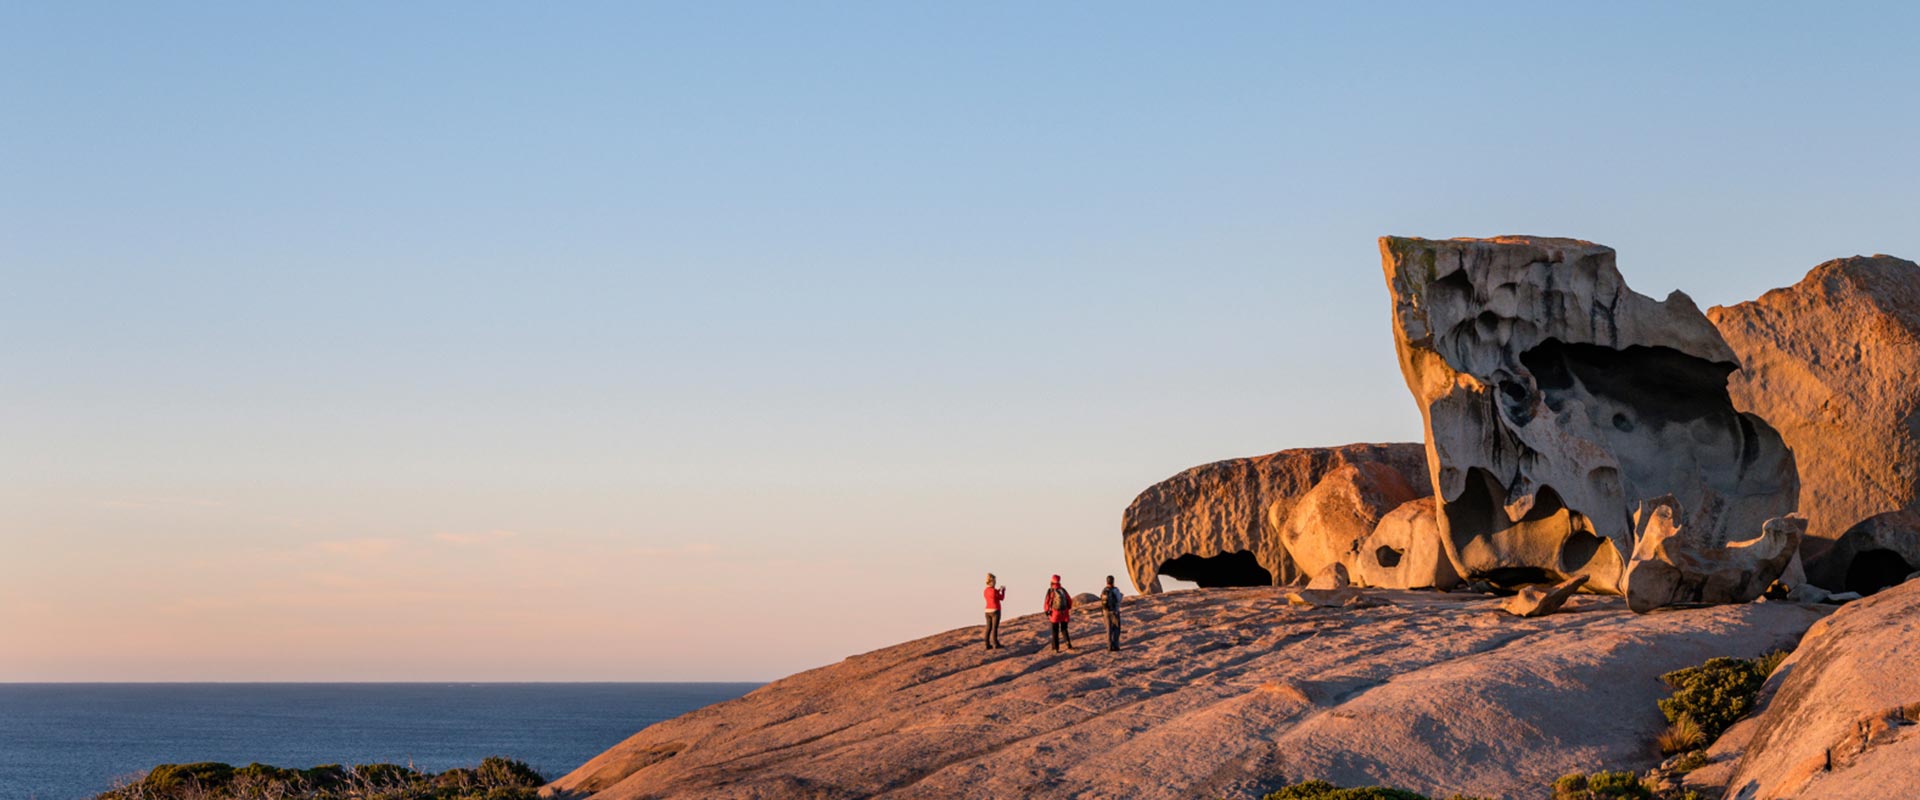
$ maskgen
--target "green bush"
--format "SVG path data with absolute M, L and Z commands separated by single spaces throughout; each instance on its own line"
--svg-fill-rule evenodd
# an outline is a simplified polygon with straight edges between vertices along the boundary
M 1589 774 L 1570 774 L 1557 779 L 1552 786 L 1552 800 L 1656 800 L 1657 796 L 1652 787 L 1630 771 L 1601 771 Z
M 491 756 L 472 768 L 458 768 L 432 775 L 394 764 L 358 765 L 349 770 L 333 764 L 304 769 L 287 769 L 256 763 L 237 769 L 223 763 L 165 764 L 157 766 L 138 782 L 100 794 L 95 800 L 243 800 L 256 797 L 279 797 L 288 800 L 537 800 L 537 791 L 545 779 L 523 762 Z
M 1674 773 L 1683 775 L 1706 765 L 1708 761 L 1708 755 L 1703 750 L 1694 750 L 1687 753 L 1673 762 L 1671 769 Z
M 1671 697 L 1658 701 L 1659 708 L 1670 722 L 1678 724 L 1684 717 L 1699 727 L 1705 744 L 1715 739 L 1730 725 L 1751 711 L 1760 688 L 1783 656 L 1777 653 L 1753 659 L 1713 658 L 1702 664 L 1662 675 L 1661 679 L 1675 690 Z
M 1262 800 L 1430 800 L 1426 796 L 1411 791 L 1381 787 L 1342 788 L 1321 780 L 1312 780 L 1286 787 L 1265 796 Z M 1453 795 L 1446 800 L 1481 800 L 1458 795 Z

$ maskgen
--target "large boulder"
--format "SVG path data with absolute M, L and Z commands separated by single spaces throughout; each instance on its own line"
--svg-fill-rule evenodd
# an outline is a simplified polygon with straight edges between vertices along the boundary
M 1810 629 L 1800 645 L 1770 678 L 1754 714 L 1732 728 L 1708 751 L 1713 765 L 1688 781 L 1710 791 L 1724 786 L 1729 800 L 1767 800 L 1790 797 L 1799 800 L 1852 800 L 1920 797 L 1920 676 L 1920 581 L 1910 581 L 1866 599 L 1851 603 Z
M 1447 554 L 1438 525 L 1435 499 L 1431 495 L 1406 502 L 1382 517 L 1355 555 L 1355 573 L 1365 586 L 1400 589 L 1434 589 L 1447 590 L 1459 585 L 1460 579 Z
M 1429 486 L 1422 471 L 1409 477 L 1393 465 L 1376 462 L 1344 465 L 1330 472 L 1300 499 L 1280 527 L 1280 539 L 1287 553 L 1302 574 L 1315 575 L 1335 565 L 1351 568 L 1361 544 L 1375 529 L 1383 517 L 1396 508 L 1425 494 L 1421 489 Z
M 1767 422 L 1734 409 L 1725 382 L 1739 364 L 1719 334 L 1687 296 L 1677 291 L 1661 302 L 1629 290 L 1615 265 L 1613 249 L 1580 240 L 1530 237 L 1436 240 L 1386 237 L 1380 243 L 1401 370 L 1422 412 L 1440 526 L 1449 557 L 1463 577 L 1507 582 L 1556 582 L 1584 574 L 1589 591 L 1620 593 L 1634 543 L 1633 516 L 1644 501 L 1671 495 L 1681 524 L 1700 542 L 1713 547 L 1757 536 L 1766 521 L 1793 512 L 1798 492 L 1792 455 Z
M 1625 591 L 1630 609 L 1643 613 L 1665 605 L 1684 604 L 1748 603 L 1759 597 L 1784 573 L 1795 556 L 1807 520 L 1796 515 L 1767 521 L 1758 537 L 1720 545 L 1693 535 L 1692 531 L 1677 521 L 1678 507 L 1669 496 L 1644 503 L 1636 516 L 1636 545 L 1627 570 Z
M 1757 300 L 1710 309 L 1707 314 L 1743 365 L 1727 384 L 1736 407 L 1766 419 L 1794 451 L 1801 484 L 1799 510 L 1809 517 L 1808 539 L 1802 549 L 1814 574 L 1827 571 L 1813 563 L 1845 531 L 1871 516 L 1895 510 L 1920 511 L 1920 265 L 1891 256 L 1840 258 L 1815 267 L 1797 285 L 1768 292 Z
M 1667 725 L 1655 703 L 1668 692 L 1657 676 L 1719 655 L 1751 657 L 1792 643 L 1824 612 L 1792 603 L 1761 603 L 1634 615 L 1617 598 L 1584 596 L 1552 615 L 1524 619 L 1499 612 L 1502 600 L 1461 593 L 1377 591 L 1393 603 L 1368 608 L 1289 606 L 1272 587 L 1130 596 L 1123 603 L 1123 650 L 1043 651 L 1046 626 L 1036 614 L 1004 622 L 1005 650 L 982 651 L 977 625 L 889 647 L 776 681 L 749 694 L 649 727 L 551 784 L 548 794 L 599 800 L 781 798 L 1059 798 L 1151 800 L 1258 797 L 1278 783 L 1316 777 L 1340 783 L 1396 785 L 1438 797 L 1454 794 L 1533 800 L 1560 774 L 1599 768 L 1646 769 L 1659 760 L 1650 742 Z M 1099 626 L 1091 614 L 1073 624 Z
M 1902 582 L 1907 576 L 1920 569 L 1920 511 L 1901 510 L 1883 513 L 1865 519 L 1843 533 L 1809 571 L 1809 581 L 1837 592 L 1847 591 L 1870 594 L 1884 587 Z
M 1365 536 L 1380 516 L 1411 497 L 1429 493 L 1424 449 L 1420 444 L 1400 443 L 1293 449 L 1261 456 L 1221 461 L 1188 469 L 1141 492 L 1123 514 L 1122 539 L 1128 570 L 1136 589 L 1145 594 L 1161 591 L 1160 574 L 1210 587 L 1283 584 L 1317 572 L 1299 569 L 1282 537 L 1290 535 L 1312 550 L 1314 563 L 1323 567 L 1323 549 L 1316 538 L 1321 535 L 1348 542 Z M 1316 528 L 1297 525 L 1289 531 L 1288 522 L 1300 508 L 1308 517 L 1333 523 Z M 1315 493 L 1331 476 L 1333 481 Z

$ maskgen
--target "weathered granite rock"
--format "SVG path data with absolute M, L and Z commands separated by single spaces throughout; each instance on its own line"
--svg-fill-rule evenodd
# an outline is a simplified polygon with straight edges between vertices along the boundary
M 1743 365 L 1727 383 L 1735 407 L 1766 419 L 1794 451 L 1801 485 L 1798 509 L 1809 517 L 1808 538 L 1802 548 L 1811 572 L 1826 572 L 1812 562 L 1846 530 L 1869 517 L 1894 510 L 1920 511 L 1920 266 L 1898 258 L 1880 255 L 1839 259 L 1816 266 L 1797 285 L 1768 292 L 1756 300 L 1708 310 L 1707 314 Z M 1832 568 L 1844 573 L 1846 564 Z
M 1309 582 L 1305 588 L 1315 590 L 1327 590 L 1342 589 L 1351 585 L 1350 575 L 1344 564 L 1336 562 L 1322 567 Z
M 1461 582 L 1444 547 L 1436 517 L 1436 505 L 1433 497 L 1428 496 L 1406 502 L 1382 517 L 1372 533 L 1362 542 L 1356 555 L 1354 572 L 1360 583 L 1372 587 L 1400 589 L 1451 589 Z
M 1280 528 L 1281 541 L 1288 555 L 1302 574 L 1316 575 L 1331 565 L 1354 565 L 1361 544 L 1375 529 L 1382 517 L 1401 505 L 1426 493 L 1415 488 L 1428 486 L 1422 473 L 1409 477 L 1391 465 L 1376 462 L 1345 465 L 1330 472 L 1301 498 Z
M 1840 536 L 1823 556 L 1817 559 L 1809 577 L 1812 583 L 1834 591 L 1852 591 L 1869 594 L 1886 586 L 1902 583 L 1920 563 L 1920 511 L 1900 510 L 1872 516 L 1855 525 Z
M 1373 608 L 1289 608 L 1272 587 L 1129 596 L 1121 612 L 1127 626 L 1122 650 L 1043 651 L 1045 626 L 1035 614 L 1005 621 L 1005 650 L 982 651 L 975 626 L 897 645 L 774 682 L 743 697 L 651 726 L 552 784 L 549 793 L 605 800 L 775 798 L 1125 798 L 1153 800 L 1258 796 L 1282 779 L 1322 778 L 1346 785 L 1383 784 L 1443 797 L 1453 792 L 1531 800 L 1561 773 L 1598 768 L 1645 769 L 1659 760 L 1648 743 L 1666 724 L 1655 704 L 1667 691 L 1655 676 L 1720 655 L 1751 656 L 1791 644 L 1822 614 L 1818 609 L 1777 602 L 1631 615 L 1618 598 L 1598 597 L 1550 617 L 1518 618 L 1497 613 L 1500 601 L 1457 593 L 1377 591 L 1394 604 Z M 1074 625 L 1097 631 L 1099 610 L 1077 612 Z
M 1806 519 L 1797 515 L 1769 520 L 1762 527 L 1762 533 L 1752 539 L 1720 545 L 1696 535 L 1677 520 L 1679 509 L 1671 496 L 1645 502 L 1636 516 L 1636 546 L 1627 569 L 1625 592 L 1630 609 L 1643 613 L 1665 605 L 1684 603 L 1746 603 L 1759 597 L 1783 574 L 1796 555 Z
M 1906 583 L 1846 606 L 1815 625 L 1765 685 L 1754 713 L 1731 728 L 1708 749 L 1709 766 L 1686 777 L 1689 786 L 1708 792 L 1723 791 L 1730 800 L 1858 800 L 1920 797 L 1920 581 Z
M 1670 494 L 1685 513 L 1684 525 L 1703 544 L 1719 545 L 1756 536 L 1766 521 L 1793 511 L 1798 490 L 1791 453 L 1764 420 L 1734 410 L 1725 381 L 1738 362 L 1711 324 L 1682 292 L 1659 302 L 1627 289 L 1609 248 L 1578 240 L 1528 237 L 1441 241 L 1388 237 L 1380 242 L 1402 372 L 1422 411 L 1444 546 L 1461 576 L 1510 583 L 1557 581 L 1585 574 L 1590 592 L 1620 592 L 1633 542 L 1633 515 L 1643 501 Z
M 1416 494 L 1431 493 L 1421 444 L 1356 444 L 1339 447 L 1293 449 L 1256 457 L 1227 460 L 1188 469 L 1143 491 L 1126 510 L 1122 523 L 1122 538 L 1129 574 L 1136 588 L 1143 593 L 1160 592 L 1159 574 L 1195 582 L 1204 587 L 1278 585 L 1311 574 L 1299 569 L 1287 552 L 1281 536 L 1298 505 L 1332 473 L 1354 466 L 1347 483 L 1391 483 L 1379 477 L 1381 468 L 1397 473 Z M 1345 493 L 1331 488 L 1313 501 L 1314 513 L 1335 519 Z M 1346 527 L 1326 531 L 1329 536 L 1354 537 Z
M 1523 587 L 1503 604 L 1502 609 L 1508 613 L 1516 616 L 1533 617 L 1548 615 L 1558 611 L 1589 579 L 1582 574 L 1551 587 L 1532 585 Z

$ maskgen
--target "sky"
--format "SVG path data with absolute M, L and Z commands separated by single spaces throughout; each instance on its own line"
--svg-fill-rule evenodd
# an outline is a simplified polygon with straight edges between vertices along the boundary
M 0 681 L 361 680 L 766 680 L 906 639 L 978 623 L 982 574 L 999 573 L 1014 611 L 1037 610 L 1048 573 L 1080 592 L 1123 570 L 1118 521 L 1136 492 L 1190 465 L 1292 447 L 1420 439 L 1420 418 L 1395 365 L 1376 236 L 1563 235 L 1613 245 L 1630 286 L 1655 298 L 1683 288 L 1703 307 L 1750 299 L 1833 257 L 1880 252 L 1920 258 L 1920 63 L 1915 6 L 1722 4 L 526 3 L 128 4 L 65 2 L 0 7 Z

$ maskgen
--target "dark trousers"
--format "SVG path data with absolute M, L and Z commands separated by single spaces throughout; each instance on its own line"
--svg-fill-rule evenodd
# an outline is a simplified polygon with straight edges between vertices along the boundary
M 1108 641 L 1110 650 L 1118 651 L 1119 647 L 1120 631 L 1120 618 L 1117 611 L 1108 609 L 1104 611 Z
M 985 647 L 989 649 L 1001 647 L 998 634 L 1001 615 L 1000 611 L 985 611 L 986 627 L 984 637 Z
M 1067 622 L 1055 622 L 1051 624 L 1053 640 L 1053 648 L 1057 651 L 1059 650 L 1063 639 L 1070 650 L 1073 647 Z

